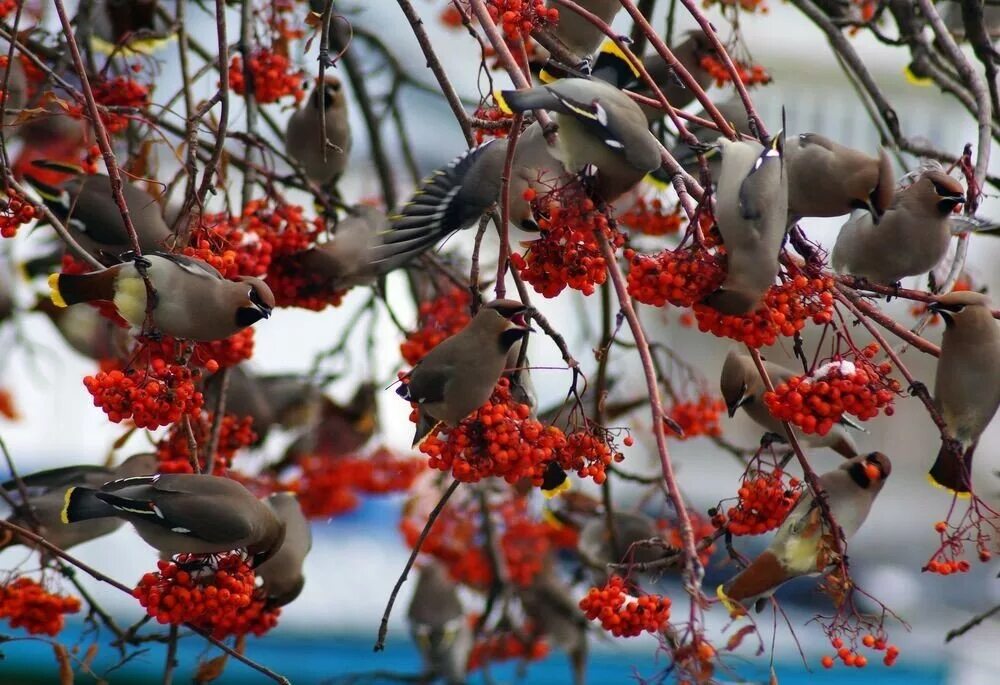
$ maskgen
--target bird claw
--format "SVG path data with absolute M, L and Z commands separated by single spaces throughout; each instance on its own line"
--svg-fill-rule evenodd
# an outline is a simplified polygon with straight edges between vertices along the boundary
M 772 444 L 779 443 L 784 443 L 785 441 L 784 437 L 774 432 L 767 432 L 760 438 L 760 446 L 763 450 L 769 448 Z
M 139 271 L 145 275 L 145 270 L 151 268 L 152 262 L 147 258 L 141 255 L 137 255 L 133 252 L 129 252 L 122 256 L 127 260 L 131 261 Z
M 908 387 L 908 392 L 910 396 L 919 396 L 927 394 L 928 392 L 927 386 L 923 382 L 914 380 Z

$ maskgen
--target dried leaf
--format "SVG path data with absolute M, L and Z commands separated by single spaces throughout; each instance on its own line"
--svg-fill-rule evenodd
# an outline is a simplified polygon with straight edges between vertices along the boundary
M 756 632 L 756 627 L 753 625 L 746 625 L 741 628 L 733 635 L 728 639 L 726 646 L 726 651 L 733 651 L 738 648 L 746 636 Z
M 198 667 L 193 679 L 194 683 L 208 683 L 214 681 L 222 675 L 228 661 L 228 654 L 224 654 L 209 660 L 199 662 Z
M 92 643 L 87 650 L 82 661 L 81 666 L 82 670 L 90 670 L 91 665 L 98 652 L 99 648 L 98 643 Z
M 74 681 L 74 674 L 68 650 L 61 644 L 54 644 L 53 648 L 57 662 L 59 666 L 59 685 L 72 685 Z

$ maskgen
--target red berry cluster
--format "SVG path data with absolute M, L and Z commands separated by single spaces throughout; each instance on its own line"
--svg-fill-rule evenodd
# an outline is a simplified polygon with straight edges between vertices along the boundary
M 511 660 L 530 661 L 538 661 L 547 657 L 550 651 L 548 645 L 529 620 L 525 622 L 520 631 L 494 631 L 476 641 L 470 652 L 467 664 L 468 670 L 473 671 L 483 668 L 487 664 Z
M 273 51 L 268 48 L 256 48 L 250 56 L 249 64 L 253 85 L 253 97 L 260 103 L 273 103 L 286 96 L 292 96 L 297 103 L 305 97 L 302 87 L 303 71 L 292 68 L 292 64 L 287 56 Z M 229 67 L 230 88 L 239 95 L 243 96 L 247 92 L 241 55 L 234 55 Z
M 810 374 L 794 376 L 763 396 L 769 411 L 776 417 L 800 427 L 804 432 L 824 435 L 848 413 L 863 421 L 875 417 L 881 409 L 887 415 L 893 415 L 893 399 L 900 391 L 900 383 L 888 377 L 891 367 L 887 362 L 876 366 L 862 356 L 855 361 L 835 360 L 820 367 Z
M 680 307 L 688 307 L 700 301 L 720 286 L 725 278 L 724 255 L 697 248 L 679 248 L 675 250 L 665 250 L 652 256 L 626 249 L 625 256 L 630 262 L 627 284 L 629 294 L 641 303 L 659 307 L 667 303 Z
M 948 576 L 957 573 L 965 573 L 969 571 L 971 566 L 967 560 L 957 558 L 964 553 L 964 543 L 967 541 L 976 543 L 978 557 L 981 562 L 986 563 L 991 560 L 992 554 L 989 549 L 990 539 L 988 535 L 983 535 L 981 530 L 973 537 L 974 528 L 979 527 L 962 525 L 949 529 L 949 522 L 941 520 L 934 524 L 934 530 L 940 535 L 941 545 L 922 570 L 932 573 Z
M 5 388 L 0 388 L 0 415 L 12 421 L 17 421 L 20 417 L 19 413 L 14 402 L 12 393 Z
M 219 271 L 225 278 L 234 279 L 240 275 L 253 276 L 261 276 L 266 273 L 271 261 L 271 243 L 260 239 L 258 234 L 242 230 L 242 220 L 238 217 L 229 218 L 227 214 L 218 214 L 204 217 L 198 226 L 192 230 L 188 246 L 183 249 L 182 253 L 188 256 L 200 259 Z
M 636 597 L 627 592 L 625 579 L 620 576 L 612 575 L 603 587 L 592 587 L 579 604 L 588 620 L 599 620 L 603 629 L 610 632 L 616 637 L 632 637 L 640 635 L 644 631 L 655 634 L 669 620 L 671 603 L 669 598 L 658 595 L 645 595 Z
M 839 637 L 832 637 L 831 646 L 837 651 L 836 658 L 839 658 L 844 665 L 850 667 L 863 668 L 868 665 L 868 658 L 856 650 L 844 646 L 843 640 Z M 882 663 L 889 668 L 894 665 L 900 652 L 898 646 L 887 644 L 885 637 L 877 637 L 871 634 L 867 634 L 862 637 L 862 644 L 866 647 L 875 651 L 886 651 Z M 821 658 L 821 665 L 828 670 L 835 665 L 834 656 L 826 655 Z
M 500 24 L 507 40 L 514 41 L 521 39 L 527 39 L 534 30 L 550 27 L 558 22 L 559 14 L 557 8 L 546 8 L 543 0 L 488 0 L 487 8 L 493 21 Z
M 60 632 L 64 625 L 64 615 L 78 612 L 81 607 L 80 599 L 70 596 L 63 596 L 50 593 L 40 584 L 31 578 L 20 576 L 0 587 L 0 619 L 7 620 L 12 628 L 24 628 L 30 635 L 45 634 L 53 637 Z
M 15 12 L 20 3 L 15 0 L 0 0 L 0 18 L 6 18 Z
M 454 287 L 433 300 L 421 302 L 418 314 L 420 328 L 407 336 L 400 346 L 401 356 L 409 365 L 415 365 L 433 348 L 447 338 L 462 330 L 471 320 L 470 311 L 471 296 L 468 290 L 462 288 Z
M 453 29 L 462 27 L 463 23 L 462 13 L 454 5 L 450 0 L 446 0 L 448 1 L 439 16 L 440 21 L 446 26 Z
M 707 305 L 697 304 L 693 307 L 699 330 L 742 342 L 753 347 L 772 346 L 779 335 L 790 337 L 804 328 L 809 319 L 819 326 L 828 323 L 832 320 L 833 289 L 834 285 L 832 278 L 810 278 L 799 274 L 779 285 L 771 286 L 765 295 L 763 306 L 751 314 L 743 316 L 724 315 Z
M 366 457 L 343 457 L 332 459 L 310 456 L 299 458 L 296 463 L 300 470 L 300 475 L 286 487 L 298 493 L 299 503 L 305 515 L 311 518 L 329 518 L 354 509 L 359 503 L 359 494 L 381 494 L 407 491 L 426 466 L 421 459 L 402 458 L 383 448 Z
M 679 202 L 671 211 L 667 209 L 661 199 L 655 197 L 651 199 L 639 197 L 631 208 L 619 216 L 619 222 L 643 234 L 657 236 L 677 234 L 684 222 Z
M 567 286 L 588 295 L 593 293 L 596 286 L 604 283 L 607 276 L 607 267 L 598 247 L 596 235 L 599 230 L 616 249 L 624 243 L 624 235 L 611 228 L 606 215 L 598 210 L 592 200 L 583 196 L 582 190 L 576 184 L 548 193 L 535 203 L 537 222 L 542 236 L 531 242 L 526 255 L 511 254 L 511 264 L 536 291 L 550 298 L 555 297 Z M 535 191 L 529 188 L 524 194 L 525 200 L 535 200 Z
M 486 123 L 478 125 L 474 122 L 473 129 L 477 144 L 481 144 L 488 139 L 497 138 L 506 138 L 509 134 L 512 121 L 512 115 L 504 112 L 497 106 L 480 106 L 474 113 L 474 119 Z
M 205 368 L 213 374 L 220 368 L 235 366 L 251 358 L 254 350 L 254 329 L 250 326 L 225 339 L 205 342 L 199 342 L 195 344 L 191 359 L 192 363 Z
M 100 407 L 114 424 L 130 418 L 137 427 L 152 430 L 178 421 L 185 415 L 196 416 L 203 403 L 203 395 L 195 389 L 194 376 L 190 368 L 158 358 L 152 358 L 145 369 L 132 369 L 104 371 L 84 378 L 84 385 L 94 398 L 94 405 Z
M 770 83 L 773 79 L 762 66 L 746 64 L 734 59 L 734 66 L 741 81 L 745 86 L 750 87 L 758 84 L 763 85 Z M 724 64 L 716 56 L 704 55 L 699 62 L 700 67 L 711 75 L 715 80 L 716 85 L 720 87 L 731 81 L 731 74 Z M 762 0 L 741 0 L 741 3 L 754 4 L 758 3 L 762 4 Z
M 721 429 L 720 418 L 725 408 L 725 403 L 722 399 L 703 394 L 695 401 L 684 401 L 674 403 L 667 411 L 668 416 L 684 430 L 681 439 L 687 439 L 703 435 L 716 437 L 721 435 Z M 669 425 L 665 425 L 669 430 Z
M 7 198 L 0 210 L 0 237 L 11 238 L 15 236 L 20 226 L 28 223 L 34 219 L 37 213 L 33 204 L 10 189 L 7 194 Z
M 123 76 L 116 76 L 112 78 L 91 82 L 94 98 L 98 104 L 106 107 L 120 109 L 144 109 L 150 104 L 150 94 L 147 86 Z M 136 114 L 114 111 L 107 111 L 101 110 L 100 115 L 107 131 L 111 135 L 118 133 L 126 129 L 130 118 Z M 85 110 L 83 105 L 73 105 L 67 111 L 68 115 L 78 117 L 85 117 Z
M 225 414 L 221 422 L 217 449 L 213 463 L 212 475 L 226 475 L 236 452 L 255 443 L 257 436 L 252 429 L 253 418 Z M 156 452 L 159 463 L 158 471 L 165 473 L 193 473 L 189 445 L 189 437 L 186 429 L 181 423 L 175 423 L 157 444 Z M 209 444 L 214 417 L 213 413 L 201 413 L 196 418 L 192 416 L 191 427 L 198 449 L 199 471 L 203 471 L 207 464 L 208 455 L 206 451 Z
M 582 428 L 565 435 L 565 445 L 555 451 L 554 460 L 564 471 L 575 471 L 580 478 L 590 477 L 598 484 L 603 484 L 606 479 L 606 468 L 613 462 L 622 462 L 625 456 L 615 448 L 608 433 L 594 427 L 590 429 Z
M 776 528 L 782 523 L 801 495 L 800 480 L 791 477 L 786 484 L 784 480 L 785 476 L 782 470 L 776 469 L 771 472 L 759 471 L 744 476 L 738 494 L 737 504 L 727 510 L 726 516 L 717 511 L 712 518 L 712 524 L 719 528 L 725 527 L 729 533 L 736 536 L 760 534 Z
M 158 571 L 144 574 L 132 594 L 146 610 L 148 615 L 155 618 L 159 623 L 176 625 L 188 623 L 208 631 L 217 639 L 223 639 L 231 635 L 244 635 L 250 633 L 260 636 L 276 625 L 278 610 L 265 609 L 264 600 L 254 599 L 255 575 L 240 553 L 207 556 L 181 555 L 174 561 L 158 560 Z

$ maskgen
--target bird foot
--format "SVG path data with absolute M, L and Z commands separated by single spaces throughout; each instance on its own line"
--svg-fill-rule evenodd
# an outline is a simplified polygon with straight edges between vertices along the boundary
M 137 270 L 145 277 L 145 273 L 147 269 L 151 268 L 152 262 L 144 256 L 131 252 L 127 252 L 122 255 L 122 260 L 133 262 Z
M 767 432 L 760 438 L 760 448 L 765 449 L 771 447 L 771 445 L 776 443 L 780 444 L 785 442 L 783 436 L 773 432 Z
M 908 392 L 910 396 L 924 396 L 928 394 L 928 390 L 926 384 L 920 381 L 913 381 L 908 388 Z

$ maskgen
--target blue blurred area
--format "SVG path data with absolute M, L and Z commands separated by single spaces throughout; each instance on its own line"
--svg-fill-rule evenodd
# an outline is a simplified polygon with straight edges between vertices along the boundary
M 420 658 L 410 641 L 391 640 L 383 653 L 372 653 L 375 635 L 331 635 L 299 634 L 281 630 L 265 639 L 248 639 L 246 655 L 297 684 L 334 683 L 348 676 L 376 672 L 414 677 L 420 670 Z M 810 672 L 800 663 L 777 663 L 774 670 L 781 685 L 839 685 L 877 682 L 881 685 L 938 685 L 946 681 L 940 664 L 883 666 L 877 663 L 862 670 L 840 667 Z M 655 658 L 653 649 L 635 650 L 602 649 L 595 652 L 588 667 L 587 682 L 596 685 L 635 682 L 675 682 L 665 671 L 666 662 Z M 0 683 L 22 685 L 59 682 L 50 645 L 42 641 L 18 641 L 0 644 Z M 117 654 L 104 645 L 92 665 L 94 673 L 112 685 L 162 682 L 166 646 L 158 644 L 142 645 L 146 651 L 109 673 L 104 673 L 117 662 Z M 570 682 L 568 663 L 563 655 L 555 652 L 548 659 L 525 666 L 522 678 L 520 665 L 512 662 L 491 667 L 488 679 L 478 672 L 469 681 L 470 685 L 485 683 L 517 683 L 544 685 Z M 179 641 L 178 650 L 179 666 L 173 682 L 189 682 L 197 659 L 210 659 L 222 653 L 195 635 Z M 768 666 L 736 660 L 729 664 L 733 671 L 717 673 L 718 682 L 768 683 Z M 231 658 L 223 676 L 214 683 L 231 684 L 274 682 Z M 74 623 L 60 635 L 60 641 L 70 646 L 79 640 L 82 654 L 90 642 L 80 623 Z M 394 682 L 391 676 L 353 681 L 369 683 Z M 88 677 L 81 675 L 78 682 L 88 682 Z

